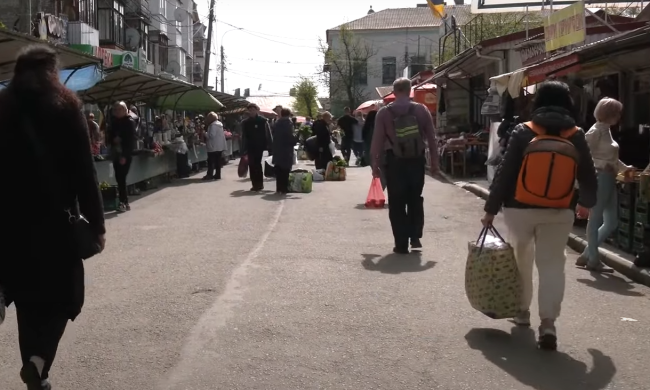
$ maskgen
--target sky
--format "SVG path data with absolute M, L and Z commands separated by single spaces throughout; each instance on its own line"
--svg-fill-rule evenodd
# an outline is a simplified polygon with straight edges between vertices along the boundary
M 319 40 L 325 41 L 326 30 L 367 15 L 370 5 L 376 11 L 391 8 L 411 8 L 427 0 L 330 0 L 325 2 L 290 0 L 280 0 L 270 1 L 216 0 L 215 12 L 217 21 L 213 37 L 212 53 L 217 53 L 222 44 L 227 58 L 224 93 L 232 93 L 237 88 L 241 89 L 242 95 L 245 88 L 250 88 L 252 96 L 273 95 L 287 95 L 291 87 L 303 76 L 318 82 L 316 74 L 323 64 L 323 57 L 319 50 Z M 210 0 L 195 0 L 202 20 L 207 25 L 209 4 Z M 214 85 L 217 75 L 216 66 L 220 58 L 213 54 L 210 65 L 210 85 Z M 319 86 L 319 96 L 327 96 L 327 91 L 323 86 Z

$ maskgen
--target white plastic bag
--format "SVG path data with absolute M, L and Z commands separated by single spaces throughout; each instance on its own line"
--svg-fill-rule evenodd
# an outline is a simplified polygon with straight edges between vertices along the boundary
M 336 153 L 336 149 L 335 144 L 332 140 L 329 145 L 330 153 L 331 151 L 332 155 L 335 155 Z
M 267 162 L 265 163 L 267 163 L 272 167 L 274 167 L 273 160 L 273 156 L 268 157 L 265 161 Z
M 325 180 L 324 175 L 324 170 L 320 170 L 314 169 L 312 171 L 312 177 L 314 182 L 321 182 Z
M 297 153 L 294 149 L 293 156 L 293 165 L 297 165 L 298 163 L 298 158 Z

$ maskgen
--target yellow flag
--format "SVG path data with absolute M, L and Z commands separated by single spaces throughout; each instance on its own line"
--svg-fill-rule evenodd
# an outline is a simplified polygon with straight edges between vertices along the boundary
M 445 7 L 444 0 L 427 0 L 427 3 L 435 16 L 442 18 L 446 17 L 445 16 Z

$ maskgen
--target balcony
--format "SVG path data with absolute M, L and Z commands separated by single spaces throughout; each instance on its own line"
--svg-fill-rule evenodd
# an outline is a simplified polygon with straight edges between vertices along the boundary
M 133 18 L 134 17 L 139 17 L 144 19 L 147 24 L 151 24 L 152 14 L 149 9 L 149 5 L 147 0 L 127 0 L 125 8 L 126 16 Z
M 79 21 L 72 21 L 68 23 L 68 28 L 67 35 L 69 44 L 76 45 L 90 45 L 95 47 L 99 47 L 99 31 L 87 24 L 83 22 Z

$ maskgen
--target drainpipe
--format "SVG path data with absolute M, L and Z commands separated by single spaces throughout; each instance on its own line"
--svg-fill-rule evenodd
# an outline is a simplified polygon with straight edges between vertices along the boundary
M 505 73 L 504 68 L 504 63 L 505 59 L 500 57 L 484 55 L 480 53 L 480 49 L 478 47 L 476 48 L 475 49 L 475 53 L 478 58 L 482 58 L 491 60 L 496 61 L 498 61 L 499 72 L 498 74 L 500 75 Z

